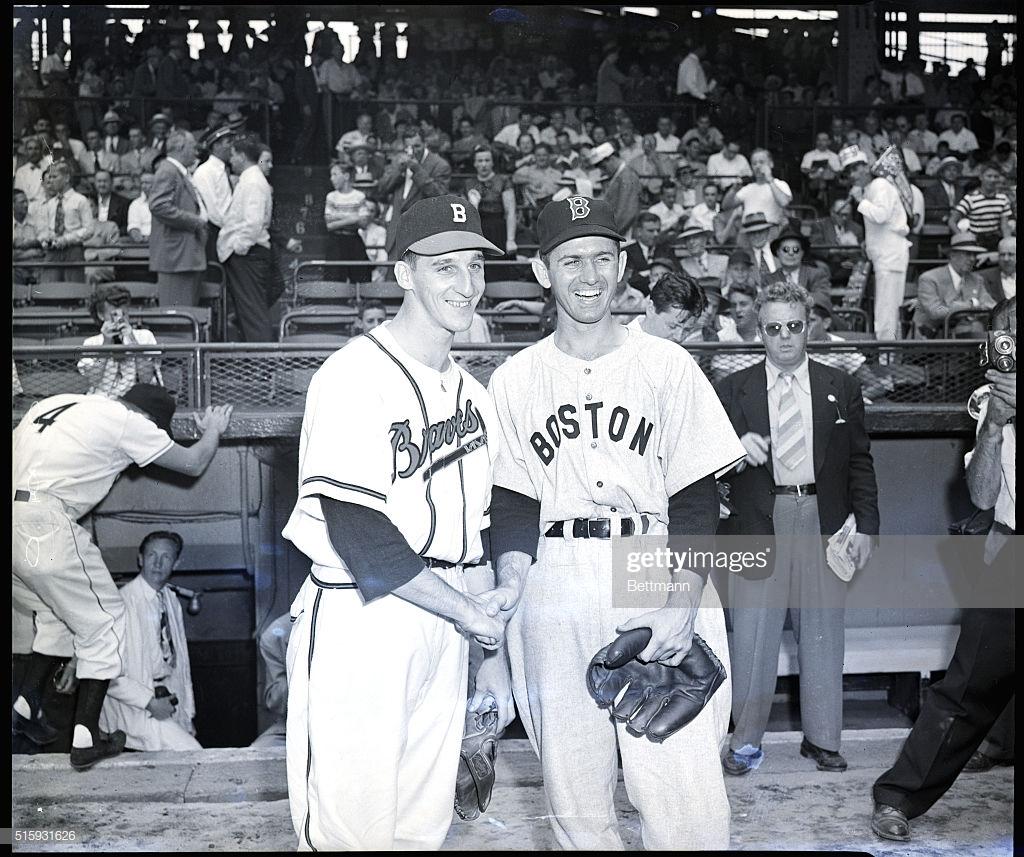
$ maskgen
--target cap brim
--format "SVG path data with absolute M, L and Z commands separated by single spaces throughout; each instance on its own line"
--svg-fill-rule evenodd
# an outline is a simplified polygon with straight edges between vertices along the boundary
M 625 241 L 625 237 L 612 229 L 598 225 L 577 224 L 562 231 L 552 240 L 539 247 L 540 254 L 546 254 L 556 247 L 570 240 L 582 237 L 589 237 L 593 236 L 610 238 L 620 243 Z
M 742 227 L 741 232 L 746 233 L 770 230 L 774 224 L 767 223 L 763 224 L 759 224 L 752 226 Z
M 497 256 L 505 256 L 504 252 L 485 238 L 474 233 L 461 230 L 452 230 L 435 234 L 415 242 L 408 247 L 405 252 L 413 252 L 418 255 L 429 256 L 437 256 L 445 253 L 463 250 L 480 250 L 486 254 Z
M 986 253 L 991 252 L 985 247 L 978 245 L 972 245 L 954 246 L 950 245 L 948 249 L 949 252 L 958 251 L 963 252 Z

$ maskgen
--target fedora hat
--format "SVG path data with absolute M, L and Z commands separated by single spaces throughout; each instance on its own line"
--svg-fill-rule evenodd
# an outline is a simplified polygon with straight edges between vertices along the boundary
M 760 231 L 772 228 L 775 225 L 769 221 L 763 212 L 754 212 L 744 217 L 741 224 L 741 231 L 745 233 Z
M 970 232 L 962 232 L 953 236 L 950 241 L 949 252 L 955 251 L 981 253 L 988 252 L 986 248 L 979 244 L 975 235 Z
M 679 233 L 677 238 L 682 239 L 710 233 L 711 231 L 703 226 L 696 220 L 690 218 Z
M 778 247 L 784 240 L 797 240 L 800 244 L 805 256 L 809 253 L 810 248 L 810 244 L 807 238 L 800 233 L 792 229 L 786 229 L 777 237 L 770 244 L 771 251 L 774 255 L 778 255 Z

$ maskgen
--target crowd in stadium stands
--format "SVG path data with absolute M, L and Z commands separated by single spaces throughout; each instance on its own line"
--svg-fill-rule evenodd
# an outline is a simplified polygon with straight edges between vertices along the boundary
M 422 46 L 440 34 L 431 21 L 412 24 L 407 60 L 379 60 L 364 48 L 350 64 L 330 30 L 316 34 L 310 67 L 279 40 L 257 41 L 251 51 L 236 37 L 229 53 L 192 60 L 181 36 L 145 38 L 67 67 L 67 44 L 56 44 L 35 70 L 26 55 L 15 57 L 14 256 L 17 282 L 116 281 L 115 267 L 55 265 L 117 258 L 117 247 L 147 248 L 163 304 L 198 305 L 204 268 L 213 261 L 222 265 L 236 323 L 233 336 L 248 341 L 274 340 L 272 305 L 284 289 L 281 270 L 300 256 L 302 241 L 272 218 L 271 147 L 290 163 L 331 165 L 323 190 L 324 259 L 360 264 L 328 269 L 326 279 L 363 283 L 390 280 L 388 261 L 401 213 L 420 198 L 461 192 L 480 211 L 485 234 L 513 260 L 526 261 L 535 247 L 534 218 L 546 203 L 574 195 L 603 197 L 612 204 L 620 228 L 632 237 L 619 310 L 639 307 L 659 273 L 685 271 L 711 293 L 718 315 L 700 327 L 701 339 L 744 340 L 741 308 L 746 290 L 786 279 L 847 310 L 864 308 L 864 260 L 875 262 L 874 282 L 896 278 L 901 320 L 886 319 L 884 335 L 942 335 L 950 311 L 987 308 L 1015 290 L 1015 266 L 1000 242 L 1016 231 L 1016 87 L 1014 71 L 992 50 L 982 78 L 972 59 L 955 77 L 945 64 L 911 57 L 883 63 L 855 89 L 852 104 L 838 103 L 832 49 L 817 30 L 807 39 L 774 31 L 769 46 L 735 37 L 682 49 L 654 35 L 643 51 L 606 42 L 583 57 L 501 50 L 479 38 L 454 77 L 443 53 Z M 948 254 L 946 298 L 935 302 L 928 277 L 905 265 L 900 274 L 880 269 L 857 186 L 839 156 L 856 148 L 869 166 L 892 145 L 915 187 L 905 229 L 912 259 Z M 993 271 L 968 295 L 978 258 Z

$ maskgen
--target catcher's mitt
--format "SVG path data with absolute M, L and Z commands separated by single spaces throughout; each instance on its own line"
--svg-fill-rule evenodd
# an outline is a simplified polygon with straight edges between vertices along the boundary
M 498 712 L 493 709 L 482 711 L 467 711 L 465 731 L 460 754 L 454 805 L 459 816 L 466 820 L 476 819 L 488 807 L 495 778 L 494 764 L 497 752 L 497 730 Z
M 657 663 L 642 663 L 636 659 L 650 641 L 652 633 L 649 628 L 637 628 L 622 634 L 594 656 L 587 670 L 587 684 L 591 695 L 601 708 L 610 708 L 611 717 L 626 724 L 627 731 L 636 736 L 644 736 L 656 743 L 663 741 L 695 718 L 727 677 L 724 667 L 703 639 L 694 633 L 691 647 L 680 666 L 672 667 Z

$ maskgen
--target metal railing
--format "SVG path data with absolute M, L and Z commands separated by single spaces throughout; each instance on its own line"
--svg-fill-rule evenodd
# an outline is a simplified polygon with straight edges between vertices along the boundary
M 76 369 L 81 356 L 120 358 L 141 353 L 158 359 L 166 386 L 174 392 L 180 409 L 197 409 L 213 404 L 233 404 L 238 411 L 302 413 L 310 379 L 338 346 L 303 343 L 231 344 L 194 343 L 135 346 L 14 346 L 13 371 L 22 392 L 15 396 L 13 407 L 15 419 L 33 402 L 59 393 L 86 392 L 89 383 Z M 871 403 L 928 407 L 938 405 L 966 407 L 970 394 L 985 381 L 978 359 L 978 340 L 897 341 L 852 340 L 809 344 L 809 356 L 858 376 Z M 760 343 L 715 343 L 695 342 L 684 345 L 713 382 L 762 360 L 765 353 Z M 452 348 L 454 358 L 483 384 L 507 357 L 530 343 L 488 343 L 479 345 L 459 344 Z

